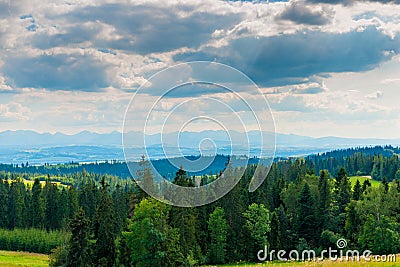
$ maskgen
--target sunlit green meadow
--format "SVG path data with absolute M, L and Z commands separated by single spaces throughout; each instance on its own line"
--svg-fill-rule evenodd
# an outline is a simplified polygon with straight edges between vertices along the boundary
M 49 266 L 49 259 L 48 255 L 42 254 L 22 252 L 21 252 L 0 251 L 0 266 L 15 267 L 45 267 Z

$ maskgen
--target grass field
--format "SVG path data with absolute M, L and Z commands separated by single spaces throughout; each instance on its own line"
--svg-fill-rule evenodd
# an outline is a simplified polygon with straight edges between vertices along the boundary
M 400 266 L 399 262 L 368 262 L 362 261 L 358 262 L 336 261 L 337 262 L 329 261 L 324 261 L 322 262 L 292 262 L 284 263 L 270 262 L 254 264 L 245 263 L 241 264 L 223 265 L 218 265 L 218 267 L 232 267 L 236 266 L 241 267 L 269 267 L 267 266 L 276 267 L 337 267 L 335 266 L 344 267 L 355 267 L 359 266 L 366 267 L 393 267 Z M 207 267 L 213 267 L 212 265 Z
M 27 186 L 32 187 L 34 183 L 34 180 L 28 180 L 24 179 L 24 184 Z M 59 186 L 66 186 L 61 183 L 62 182 L 55 181 L 51 181 L 51 183 L 56 185 Z M 43 188 L 44 186 L 46 182 L 47 181 L 40 181 L 40 183 L 42 186 Z
M 351 176 L 353 177 L 349 177 L 350 183 L 351 181 L 351 185 L 353 188 L 355 184 L 358 179 L 361 184 L 362 185 L 365 180 L 369 180 L 371 184 L 372 187 L 377 187 L 382 183 L 379 181 L 374 180 L 369 177 L 365 176 Z
M 254 264 L 247 263 L 224 265 L 218 265 L 221 267 L 231 267 L 235 266 L 242 267 L 269 267 L 267 266 L 276 267 L 336 267 L 334 266 L 345 267 L 354 267 L 358 266 L 369 267 L 391 267 L 400 266 L 399 262 L 364 262 L 366 261 L 357 262 L 337 261 L 335 262 L 326 260 L 322 262 L 291 262 L 283 263 L 273 262 L 269 262 Z M 31 253 L 24 252 L 20 252 L 0 251 L 0 267 L 48 267 L 49 260 L 48 255 Z M 400 255 L 396 255 L 396 259 L 400 259 Z
M 32 253 L 22 252 L 21 252 L 0 251 L 0 266 L 3 267 L 26 267 L 46 267 L 50 266 L 48 264 L 49 260 L 48 255 Z
M 33 186 L 34 182 L 34 180 L 29 180 L 23 179 L 23 181 L 25 185 L 26 186 L 31 188 Z M 62 182 L 55 181 L 51 181 L 51 183 L 56 185 L 59 186 L 63 186 L 68 187 L 68 186 L 61 183 Z M 40 181 L 41 186 L 44 187 L 46 182 L 47 181 Z M 13 182 L 13 180 L 9 180 L 9 183 Z

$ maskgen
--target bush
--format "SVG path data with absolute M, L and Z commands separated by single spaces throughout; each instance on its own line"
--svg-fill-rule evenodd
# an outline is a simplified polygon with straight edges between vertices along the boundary
M 68 258 L 68 248 L 67 244 L 63 244 L 58 247 L 53 249 L 52 249 L 51 253 L 49 257 L 50 259 L 49 266 L 53 267 L 64 266 L 65 266 L 66 263 Z

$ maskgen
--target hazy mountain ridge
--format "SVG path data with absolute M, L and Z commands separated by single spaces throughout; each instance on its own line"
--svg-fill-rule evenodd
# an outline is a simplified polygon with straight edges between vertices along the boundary
M 90 161 L 115 159 L 120 160 L 124 159 L 122 147 L 122 133 L 115 132 L 103 134 L 85 131 L 71 135 L 60 133 L 39 133 L 32 131 L 6 131 L 0 133 L 0 162 L 7 163 L 18 163 L 28 161 L 34 163 L 42 163 L 47 162 L 52 163 L 76 161 Z M 324 152 L 334 149 L 351 147 L 375 145 L 400 145 L 400 139 L 388 139 L 328 137 L 316 138 L 292 134 L 278 134 L 276 136 L 276 156 L 293 156 Z M 146 136 L 147 151 L 151 157 L 160 158 L 164 156 L 163 148 L 171 153 L 171 156 L 179 156 L 180 150 L 185 155 L 200 155 L 199 146 L 200 141 L 206 138 L 212 139 L 215 143 L 217 154 L 230 154 L 230 141 L 224 131 L 208 131 L 198 132 L 183 132 L 179 134 L 179 145 L 176 141 L 177 133 L 170 133 L 162 135 L 158 134 Z M 141 144 L 142 132 L 131 132 L 126 135 L 132 141 L 127 149 L 131 155 L 139 157 L 146 152 Z M 261 150 L 260 132 L 248 132 L 251 155 L 257 155 Z M 246 146 L 237 142 L 233 142 L 234 150 L 239 154 L 246 154 Z M 214 154 L 214 148 L 205 146 L 202 151 L 205 154 Z M 231 133 L 232 140 L 240 140 L 241 134 L 236 131 Z M 265 133 L 269 141 L 273 139 L 274 133 Z

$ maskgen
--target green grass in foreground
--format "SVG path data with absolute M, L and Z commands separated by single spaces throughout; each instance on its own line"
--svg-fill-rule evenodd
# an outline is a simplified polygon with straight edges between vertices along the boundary
M 331 267 L 337 266 L 344 267 L 354 267 L 358 266 L 369 267 L 391 267 L 400 266 L 398 262 L 367 262 L 363 261 L 357 262 L 337 261 L 335 262 L 326 260 L 322 262 L 289 262 L 287 263 L 269 262 L 255 264 L 247 263 L 224 265 L 220 266 L 231 267 L 235 266 L 242 267 L 265 267 L 269 266 L 276 267 Z M 49 261 L 48 255 L 31 253 L 24 252 L 20 252 L 0 251 L 0 267 L 6 266 L 9 267 L 48 267 Z M 400 255 L 396 255 L 396 259 L 400 258 Z
M 270 262 L 254 264 L 245 263 L 241 264 L 221 265 L 217 265 L 220 267 L 224 266 L 225 267 L 231 267 L 235 266 L 242 267 L 269 267 L 267 266 L 276 267 L 333 267 L 337 266 L 344 267 L 355 267 L 359 266 L 366 267 L 393 267 L 400 266 L 398 262 L 368 262 L 362 261 L 358 262 L 338 261 L 335 262 L 326 260 L 328 261 L 316 262 L 292 262 L 284 263 Z
M 351 183 L 352 189 L 356 183 L 356 182 L 358 179 L 361 185 L 362 185 L 365 180 L 369 180 L 371 184 L 372 187 L 377 187 L 382 183 L 379 181 L 374 180 L 369 177 L 365 176 L 351 176 L 353 177 L 349 177 L 349 179 Z
M 48 267 L 49 265 L 49 259 L 48 255 L 32 253 L 22 252 L 21 252 L 0 251 L 0 265 L 1 267 L 5 266 L 10 267 L 20 267 L 24 266 L 29 267 Z

